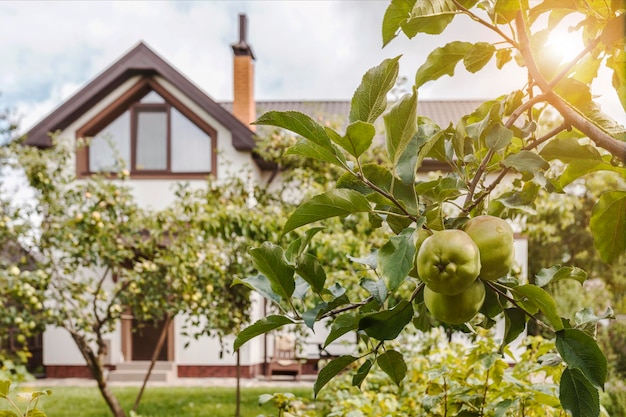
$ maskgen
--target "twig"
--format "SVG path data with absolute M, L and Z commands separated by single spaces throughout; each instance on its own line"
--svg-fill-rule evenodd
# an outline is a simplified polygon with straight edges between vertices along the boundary
M 488 195 L 489 195 L 502 180 L 511 169 L 510 167 L 503 167 L 503 169 L 498 176 L 488 187 L 484 189 L 480 196 L 475 199 L 471 204 L 462 210 L 462 213 L 467 214 L 473 209 Z M 524 150 L 530 150 L 535 148 L 546 141 L 555 136 L 562 131 L 567 129 L 569 127 L 565 124 L 561 124 L 561 125 L 539 138 L 533 141 L 526 146 L 521 149 Z
M 463 205 L 465 207 L 469 205 L 472 200 L 477 186 L 489 162 L 494 155 L 496 151 L 491 147 L 483 159 L 469 187 L 467 196 Z
M 478 16 L 465 7 L 456 0 L 452 0 L 457 7 L 461 11 L 473 20 L 477 22 L 495 32 L 503 38 L 507 42 L 513 46 L 513 47 L 518 48 L 517 42 L 501 31 L 498 27 L 491 24 Z
M 534 315 L 529 312 L 520 305 L 514 298 L 510 296 L 505 292 L 501 290 L 497 287 L 498 283 L 487 281 L 482 281 L 493 290 L 504 297 L 516 307 L 524 312 L 524 314 L 536 321 L 540 325 L 545 328 L 555 333 L 555 331 L 552 327 L 545 323 Z
M 325 313 L 321 316 L 321 318 L 332 317 L 337 315 L 343 312 L 352 310 L 360 307 L 372 301 L 374 298 L 373 296 L 369 296 L 369 297 L 362 301 L 357 303 L 353 303 L 346 306 L 343 306 L 333 310 L 331 310 Z

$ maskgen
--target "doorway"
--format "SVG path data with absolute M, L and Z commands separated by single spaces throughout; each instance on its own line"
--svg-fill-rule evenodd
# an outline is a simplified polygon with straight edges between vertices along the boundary
M 131 316 L 126 316 L 122 322 L 122 351 L 126 361 L 150 361 L 152 358 L 153 351 L 158 342 L 165 320 L 154 322 L 142 322 Z M 157 357 L 157 361 L 173 361 L 174 355 L 174 330 L 173 319 L 168 327 L 166 337 Z

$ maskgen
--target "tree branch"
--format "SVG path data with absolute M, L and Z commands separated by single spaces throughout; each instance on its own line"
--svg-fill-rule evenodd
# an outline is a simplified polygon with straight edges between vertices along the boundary
M 350 305 L 343 306 L 333 310 L 329 311 L 321 316 L 321 318 L 333 317 L 343 312 L 352 310 L 360 307 L 372 301 L 375 297 L 371 296 L 360 302 L 349 304 Z
M 516 23 L 518 35 L 520 42 L 520 50 L 527 68 L 539 88 L 546 96 L 546 101 L 556 109 L 564 119 L 566 123 L 570 124 L 582 132 L 598 146 L 606 150 L 626 164 L 626 142 L 619 141 L 610 135 L 600 127 L 582 114 L 552 90 L 552 86 L 543 76 L 538 68 L 533 56 L 524 19 L 520 11 L 516 17 Z

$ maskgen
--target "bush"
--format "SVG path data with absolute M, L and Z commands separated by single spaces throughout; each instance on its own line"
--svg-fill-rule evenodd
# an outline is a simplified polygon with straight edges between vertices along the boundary
M 605 393 L 601 394 L 601 402 L 610 416 L 615 417 L 626 416 L 626 387 L 622 381 L 621 386 L 616 387 L 610 386 Z
M 605 327 L 601 327 L 598 333 L 598 340 L 599 344 L 606 356 L 609 367 L 609 380 L 613 379 L 626 381 L 626 322 L 615 321 Z M 626 412 L 622 415 L 626 416 Z
M 506 361 L 511 356 L 497 354 L 498 347 L 491 338 L 478 337 L 471 346 L 461 340 L 449 342 L 442 331 L 436 329 L 424 337 L 406 342 L 402 346 L 411 346 L 411 350 L 399 348 L 408 366 L 407 376 L 399 386 L 393 385 L 388 376 L 376 367 L 362 384 L 361 391 L 351 385 L 351 377 L 347 374 L 333 382 L 321 392 L 320 399 L 328 403 L 331 410 L 329 416 L 341 417 L 378 416 L 473 415 L 480 416 L 512 416 L 543 417 L 563 415 L 558 396 L 558 382 L 563 369 L 559 361 L 553 361 L 554 343 L 538 337 L 527 338 L 524 343 L 528 348 L 513 365 Z

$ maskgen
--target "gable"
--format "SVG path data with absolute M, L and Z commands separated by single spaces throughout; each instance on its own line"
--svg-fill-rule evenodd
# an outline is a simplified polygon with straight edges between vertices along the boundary
M 76 138 L 91 138 L 89 146 L 77 149 L 76 158 L 77 177 L 81 177 L 100 172 L 118 172 L 125 169 L 135 178 L 151 178 L 185 179 L 204 178 L 210 174 L 216 175 L 217 161 L 218 136 L 230 136 L 224 133 L 225 128 L 209 115 L 198 115 L 199 108 L 193 110 L 189 108 L 190 102 L 184 103 L 180 92 L 174 92 L 171 85 L 167 88 L 162 85 L 163 79 L 157 76 L 149 77 L 143 76 L 127 88 L 106 106 L 87 113 L 77 123 L 75 134 Z M 218 135 L 217 126 L 223 134 Z
M 253 132 L 230 113 L 208 96 L 179 72 L 161 58 L 143 43 L 140 43 L 107 69 L 27 132 L 26 144 L 41 147 L 51 147 L 50 133 L 63 130 L 73 123 L 113 91 L 133 77 L 140 76 L 147 79 L 157 76 L 161 77 L 181 92 L 196 105 L 230 131 L 232 135 L 232 146 L 239 151 L 251 151 L 254 147 Z

